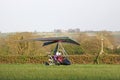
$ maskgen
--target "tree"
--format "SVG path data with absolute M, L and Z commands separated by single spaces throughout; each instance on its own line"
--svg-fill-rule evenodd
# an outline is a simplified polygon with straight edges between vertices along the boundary
M 9 46 L 7 45 L 6 38 L 2 37 L 0 37 L 0 55 L 8 55 L 9 51 Z
M 113 49 L 114 38 L 113 37 L 111 33 L 112 32 L 104 31 L 100 31 L 102 32 L 98 32 L 96 36 L 97 36 L 97 38 L 101 41 L 100 45 L 101 44 L 100 52 L 98 53 L 94 61 L 94 63 L 99 64 L 99 59 L 101 55 L 106 54 L 105 49 L 105 48 L 109 48 Z
M 30 53 L 31 52 L 35 52 L 35 49 L 33 49 L 36 47 L 34 45 L 36 44 L 33 42 L 23 41 L 19 41 L 22 40 L 29 39 L 34 37 L 33 33 L 28 32 L 24 32 L 22 33 L 16 33 L 12 35 L 8 35 L 10 36 L 6 38 L 8 39 L 5 40 L 7 40 L 7 44 L 9 47 L 9 54 L 14 55 L 29 55 Z M 33 48 L 31 47 L 35 47 Z
M 83 50 L 86 54 L 97 54 L 99 52 L 100 48 L 100 40 L 96 38 L 98 37 L 94 36 L 89 36 L 85 33 L 80 33 L 78 38 L 77 39 L 80 43 Z

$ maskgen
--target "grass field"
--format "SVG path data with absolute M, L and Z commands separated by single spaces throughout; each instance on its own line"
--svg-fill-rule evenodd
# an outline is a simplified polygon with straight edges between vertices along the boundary
M 75 64 L 74 66 L 74 64 L 69 66 L 54 66 L 56 65 L 51 66 L 47 66 L 40 64 L 0 64 L 0 80 L 120 80 L 120 65 L 91 65 L 93 64 L 85 65 L 82 64 L 82 65 Z

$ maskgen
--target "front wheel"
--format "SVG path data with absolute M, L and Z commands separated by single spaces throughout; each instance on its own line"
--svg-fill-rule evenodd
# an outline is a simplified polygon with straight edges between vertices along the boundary
M 71 62 L 66 58 L 64 59 L 62 64 L 65 65 L 71 65 Z

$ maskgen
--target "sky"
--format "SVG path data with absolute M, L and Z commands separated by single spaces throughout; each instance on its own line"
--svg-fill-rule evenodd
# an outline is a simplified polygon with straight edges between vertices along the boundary
M 78 28 L 82 31 L 86 31 L 90 30 L 97 31 L 101 30 L 116 31 L 120 31 L 120 0 L 0 0 L 0 32 L 24 32 L 29 31 L 47 32 L 52 31 L 55 29 L 61 29 L 66 30 L 72 28 L 70 29 Z

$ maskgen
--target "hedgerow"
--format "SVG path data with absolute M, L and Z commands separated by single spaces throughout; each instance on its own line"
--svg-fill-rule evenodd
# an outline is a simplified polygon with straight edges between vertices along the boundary
M 2 64 L 6 63 L 4 64 L 11 63 L 12 64 L 19 63 L 23 64 L 28 63 L 41 64 L 46 61 L 48 61 L 48 57 L 42 56 L 0 56 L 0 63 Z M 93 64 L 94 62 L 94 60 L 96 56 L 94 55 L 70 55 L 69 58 L 72 64 Z M 106 56 L 101 56 L 100 59 L 100 63 L 103 64 L 120 64 L 120 55 L 108 55 Z

